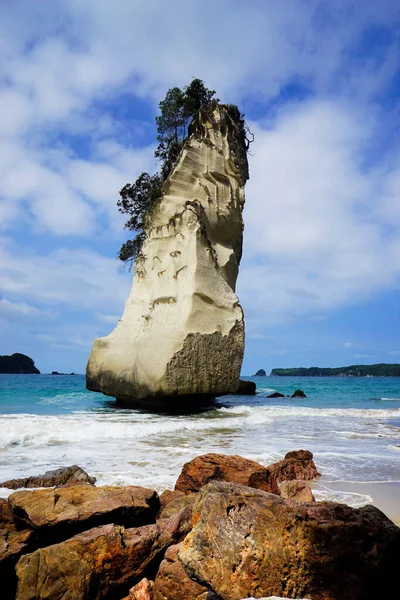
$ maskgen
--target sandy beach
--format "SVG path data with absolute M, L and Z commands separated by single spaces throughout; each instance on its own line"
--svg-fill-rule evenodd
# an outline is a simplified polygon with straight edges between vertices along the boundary
M 318 490 L 326 491 L 326 487 L 334 492 L 344 492 L 350 494 L 354 505 L 354 496 L 360 495 L 360 506 L 368 503 L 372 504 L 378 508 L 383 512 L 395 523 L 400 526 L 400 482 L 347 482 L 339 481 L 333 482 L 327 481 L 322 478 L 317 482 L 315 482 L 311 485 L 317 498 Z M 344 495 L 342 500 L 346 502 Z M 366 500 L 369 495 L 370 501 Z

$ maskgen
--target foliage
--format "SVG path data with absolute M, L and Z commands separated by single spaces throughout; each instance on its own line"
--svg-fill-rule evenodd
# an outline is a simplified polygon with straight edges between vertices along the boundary
M 117 203 L 119 211 L 130 216 L 125 224 L 125 228 L 137 232 L 135 239 L 124 242 L 117 256 L 123 261 L 131 263 L 139 254 L 145 238 L 144 230 L 147 216 L 151 211 L 155 202 L 160 196 L 163 183 L 167 179 L 175 164 L 181 150 L 184 141 L 187 136 L 188 126 L 192 118 L 202 105 L 209 103 L 214 97 L 215 91 L 206 88 L 203 81 L 199 79 L 193 79 L 189 85 L 182 89 L 175 87 L 168 90 L 164 99 L 159 103 L 160 113 L 156 118 L 158 145 L 154 155 L 161 162 L 160 173 L 152 176 L 146 173 L 142 173 L 135 183 L 125 185 L 120 192 L 120 198 Z

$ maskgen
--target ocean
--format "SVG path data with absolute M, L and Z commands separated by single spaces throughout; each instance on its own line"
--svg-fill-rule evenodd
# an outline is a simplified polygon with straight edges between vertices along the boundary
M 266 465 L 282 458 L 286 452 L 302 448 L 311 450 L 322 478 L 314 487 L 315 498 L 337 500 L 357 507 L 374 500 L 370 490 L 391 490 L 392 501 L 400 507 L 400 378 L 329 378 L 267 377 L 249 378 L 257 383 L 257 396 L 227 396 L 218 399 L 220 406 L 200 414 L 179 415 L 159 415 L 137 410 L 117 409 L 110 398 L 85 390 L 85 376 L 23 375 L 0 375 L 0 481 L 43 473 L 47 470 L 76 463 L 97 479 L 98 485 L 141 485 L 161 491 L 173 487 L 183 464 L 197 455 L 212 452 L 241 455 Z M 307 398 L 266 398 L 273 390 L 291 395 L 298 387 L 306 392 Z M 11 491 L 0 487 L 0 496 L 6 497 Z

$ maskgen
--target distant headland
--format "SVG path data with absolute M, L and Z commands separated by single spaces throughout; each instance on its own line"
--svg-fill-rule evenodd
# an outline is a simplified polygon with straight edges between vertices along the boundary
M 40 372 L 35 366 L 33 359 L 23 354 L 15 353 L 11 355 L 0 355 L 0 374 L 40 374 Z
M 370 377 L 374 376 L 393 377 L 400 377 L 400 364 L 393 364 L 379 363 L 381 364 L 369 365 L 353 365 L 345 367 L 329 368 L 321 368 L 317 367 L 305 368 L 282 368 L 272 369 L 270 376 L 301 376 L 308 377 L 321 376 L 344 377 Z

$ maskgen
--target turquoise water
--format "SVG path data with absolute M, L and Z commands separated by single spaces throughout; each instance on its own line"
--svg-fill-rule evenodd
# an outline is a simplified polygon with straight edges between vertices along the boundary
M 99 484 L 130 484 L 147 485 L 160 490 L 173 486 L 184 462 L 199 454 L 213 452 L 243 455 L 265 464 L 280 459 L 287 451 L 302 448 L 311 450 L 326 482 L 400 482 L 400 378 L 250 378 L 257 383 L 257 396 L 227 396 L 219 399 L 220 406 L 201 414 L 179 416 L 150 414 L 140 411 L 116 409 L 111 399 L 85 390 L 85 376 L 17 375 L 0 375 L 0 480 L 40 473 L 48 469 L 77 463 L 98 479 Z M 276 390 L 289 395 L 298 387 L 307 393 L 306 399 L 268 399 L 266 395 Z M 341 493 L 328 490 L 319 496 L 338 499 Z M 364 500 L 354 496 L 353 503 L 358 506 Z M 8 492 L 0 489 L 0 497 Z
M 231 406 L 245 403 L 251 406 L 282 404 L 282 399 L 267 399 L 266 397 L 273 389 L 290 396 L 297 388 L 305 390 L 308 397 L 304 399 L 285 399 L 285 403 L 298 406 L 328 408 L 349 408 L 353 407 L 369 409 L 386 408 L 390 410 L 400 408 L 400 378 L 372 377 L 368 378 L 296 377 L 244 377 L 244 379 L 256 381 L 258 393 L 255 397 L 233 397 L 218 400 Z M 59 375 L 0 375 L 0 414 L 20 413 L 41 414 L 64 414 L 80 411 L 112 410 L 110 406 L 110 400 L 101 395 L 86 390 L 84 375 L 67 376 Z

